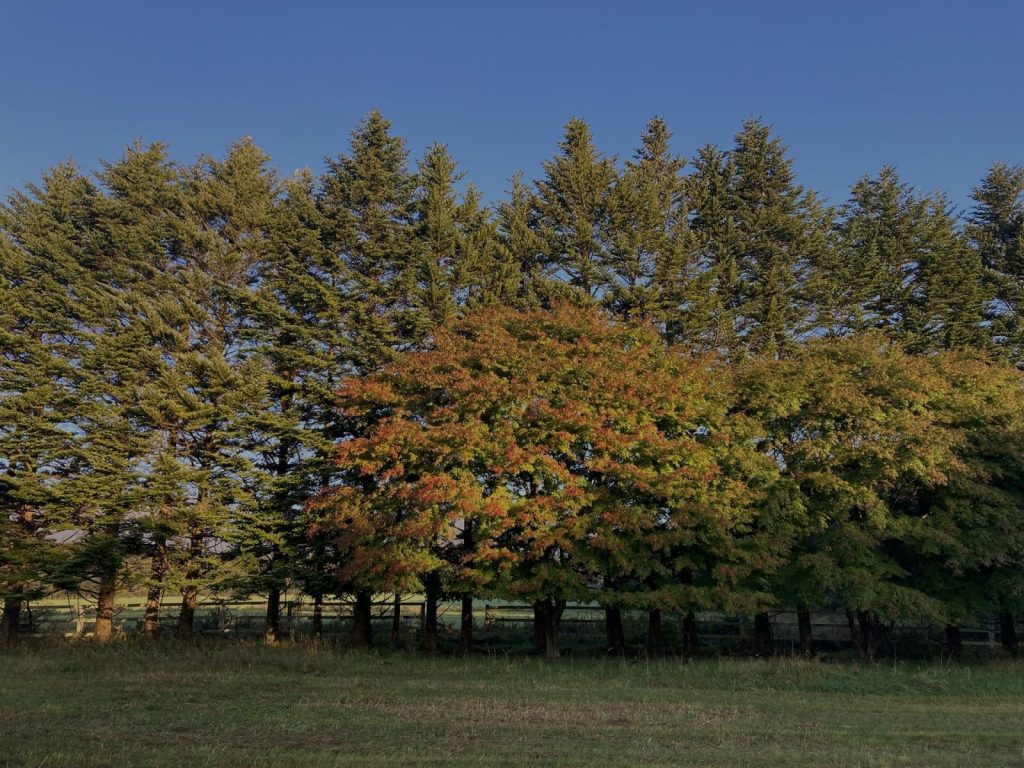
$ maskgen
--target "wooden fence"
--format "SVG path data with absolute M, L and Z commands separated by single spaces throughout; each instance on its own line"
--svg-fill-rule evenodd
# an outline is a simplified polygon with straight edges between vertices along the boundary
M 266 601 L 261 599 L 232 600 L 210 598 L 196 608 L 195 634 L 244 637 L 261 635 L 265 628 Z M 20 631 L 26 635 L 84 637 L 91 635 L 96 606 L 81 599 L 70 599 L 65 603 L 49 601 L 24 606 Z M 481 639 L 528 635 L 534 609 L 529 604 L 487 603 L 476 606 L 476 620 L 482 627 Z M 740 648 L 752 643 L 753 625 L 752 617 L 717 613 L 701 613 L 696 616 L 699 641 L 711 647 Z M 281 600 L 280 633 L 286 637 L 298 638 L 312 634 L 314 601 L 305 595 L 287 595 Z M 561 622 L 564 632 L 569 636 L 590 637 L 599 642 L 604 633 L 604 608 L 593 605 L 566 605 Z M 813 634 L 820 647 L 844 648 L 853 645 L 846 615 L 815 612 L 812 617 Z M 330 600 L 321 604 L 323 634 L 342 637 L 349 632 L 354 600 Z M 894 627 L 894 637 L 903 647 L 941 645 L 944 641 L 943 628 L 926 625 L 903 624 Z M 795 651 L 799 642 L 796 612 L 778 611 L 770 615 L 775 645 L 779 651 Z M 120 601 L 115 606 L 115 625 L 121 634 L 132 635 L 140 630 L 146 602 L 140 598 Z M 994 617 L 976 626 L 960 628 L 964 646 L 995 648 L 1000 644 L 999 624 Z M 421 633 L 425 623 L 426 604 L 421 600 L 401 600 L 399 624 L 404 633 Z M 160 616 L 160 631 L 171 635 L 176 627 L 178 602 L 165 602 Z M 437 610 L 442 627 L 454 628 L 460 618 L 459 604 L 442 602 Z M 373 602 L 372 621 L 393 623 L 395 602 L 389 599 Z M 623 610 L 623 620 L 633 636 L 642 636 L 647 618 L 644 612 Z M 663 619 L 668 638 L 682 636 L 682 616 L 666 614 Z

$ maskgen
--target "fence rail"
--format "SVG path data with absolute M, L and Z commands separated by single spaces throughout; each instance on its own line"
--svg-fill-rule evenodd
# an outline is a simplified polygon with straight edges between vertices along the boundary
M 197 607 L 194 631 L 202 635 L 259 635 L 265 628 L 266 600 L 249 598 L 244 600 L 208 599 Z M 87 637 L 93 629 L 95 605 L 85 601 L 69 602 L 65 605 L 49 602 L 24 605 L 20 629 L 25 635 Z M 718 613 L 697 613 L 696 623 L 699 640 L 710 645 L 737 646 L 749 642 L 754 632 L 751 617 Z M 476 613 L 484 631 L 507 632 L 516 624 L 530 624 L 533 620 L 532 604 L 486 603 Z M 280 631 L 284 636 L 299 637 L 312 634 L 314 600 L 301 594 L 281 600 Z M 598 637 L 603 633 L 604 608 L 595 604 L 566 605 L 560 622 L 567 632 Z M 844 614 L 813 613 L 812 630 L 817 643 L 839 647 L 851 645 L 850 625 Z M 328 635 L 343 635 L 349 631 L 355 600 L 329 600 L 320 604 L 322 631 Z M 130 635 L 140 631 L 147 601 L 141 599 L 119 600 L 115 606 L 115 625 L 122 634 Z M 779 611 L 770 615 L 773 637 L 778 649 L 795 648 L 799 637 L 796 612 Z M 960 634 L 964 646 L 995 647 L 1001 643 L 998 621 L 993 617 L 978 625 L 961 627 Z M 941 644 L 944 640 L 943 628 L 918 624 L 898 624 L 893 631 L 908 643 Z M 426 603 L 421 600 L 401 600 L 399 621 L 403 631 L 422 631 L 426 621 Z M 370 618 L 375 622 L 394 622 L 395 600 L 374 600 Z M 178 602 L 164 602 L 159 622 L 160 632 L 174 631 Z M 461 612 L 458 603 L 442 602 L 437 608 L 441 625 L 457 622 Z M 643 611 L 622 609 L 623 622 L 642 633 L 646 617 Z M 663 620 L 682 635 L 682 615 L 666 615 Z

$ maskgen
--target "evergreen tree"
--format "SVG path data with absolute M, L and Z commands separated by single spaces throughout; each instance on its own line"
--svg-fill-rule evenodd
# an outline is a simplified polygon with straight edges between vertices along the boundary
M 500 237 L 498 222 L 492 211 L 483 205 L 480 191 L 469 183 L 459 207 L 458 217 L 461 222 L 461 255 L 455 280 L 457 301 L 460 306 L 470 309 L 496 305 L 516 305 L 521 301 L 524 290 L 521 264 L 508 253 Z
M 684 303 L 693 307 L 686 314 L 686 321 L 674 320 L 680 327 L 670 338 L 699 345 L 711 350 L 732 351 L 739 347 L 738 316 L 740 301 L 740 270 L 736 224 L 731 214 L 730 189 L 735 170 L 730 156 L 707 144 L 699 152 L 693 163 L 694 172 L 686 178 L 687 201 L 691 210 L 690 225 L 695 248 L 696 274 L 691 282 L 693 295 Z
M 850 200 L 844 206 L 838 227 L 841 255 L 837 263 L 844 270 L 833 277 L 832 284 L 846 293 L 846 330 L 855 332 L 874 327 L 896 336 L 902 320 L 909 312 L 917 252 L 924 237 L 920 221 L 923 217 L 922 205 L 909 186 L 901 182 L 894 168 L 886 165 L 875 178 L 865 176 L 852 187 Z
M 972 193 L 975 205 L 970 215 L 967 231 L 972 247 L 980 257 L 989 289 L 994 295 L 994 299 L 986 309 L 994 342 L 1014 364 L 1021 365 L 1024 360 L 1024 323 L 1021 318 L 1024 311 L 1024 207 L 1024 167 L 997 163 L 988 172 L 982 182 Z
M 751 118 L 736 136 L 730 159 L 733 171 L 726 206 L 732 222 L 732 240 L 724 243 L 725 247 L 734 249 L 738 280 L 737 330 L 742 346 L 748 350 L 781 354 L 792 348 L 795 340 L 809 329 L 812 313 L 805 288 L 808 270 L 817 253 L 828 247 L 828 215 L 814 195 L 795 183 L 791 160 L 779 138 L 771 135 L 769 126 Z
M 183 484 L 171 523 L 176 546 L 170 558 L 183 601 L 178 623 L 178 636 L 191 636 L 199 592 L 206 588 L 222 588 L 237 580 L 257 554 L 251 546 L 240 552 L 235 546 L 253 526 L 259 486 L 253 465 L 253 442 L 260 442 L 259 432 L 252 434 L 253 417 L 267 407 L 266 366 L 253 335 L 253 321 L 246 310 L 267 251 L 267 229 L 278 185 L 274 175 L 266 170 L 267 156 L 248 138 L 233 144 L 223 161 L 204 157 L 187 179 L 184 221 L 177 245 L 182 301 L 189 316 L 186 344 L 175 351 L 173 367 L 162 380 L 167 421 L 163 428 L 175 441 L 174 455 L 182 468 Z
M 296 562 L 305 542 L 303 506 L 311 494 L 325 480 L 332 401 L 331 383 L 341 377 L 340 349 L 343 345 L 340 285 L 346 276 L 339 260 L 322 246 L 323 224 L 316 206 L 314 178 L 304 171 L 285 183 L 283 199 L 266 211 L 263 252 L 256 266 L 258 285 L 241 295 L 247 320 L 244 336 L 263 366 L 265 387 L 261 408 L 246 419 L 248 449 L 258 474 L 254 489 L 255 511 L 242 546 L 256 555 L 256 572 L 246 576 L 239 589 L 267 593 L 266 639 L 273 644 L 279 639 L 281 598 L 290 578 L 296 576 Z
M 496 297 L 502 294 L 507 305 L 523 308 L 533 308 L 549 303 L 551 298 L 567 291 L 554 277 L 552 262 L 545 251 L 545 246 L 537 231 L 535 195 L 524 181 L 522 175 L 517 173 L 512 178 L 507 200 L 498 203 L 496 209 L 499 243 L 497 254 L 499 262 L 505 265 L 502 279 L 498 284 L 500 290 L 491 292 Z
M 346 353 L 354 371 L 371 371 L 390 360 L 396 351 L 408 348 L 422 337 L 424 325 L 420 316 L 416 288 L 419 264 L 414 241 L 415 179 L 407 167 L 408 155 L 404 141 L 390 134 L 391 123 L 373 110 L 352 134 L 350 154 L 327 160 L 328 170 L 323 178 L 319 206 L 324 222 L 325 246 L 345 264 L 347 281 L 344 286 Z
M 415 238 L 417 177 L 408 169 L 408 154 L 404 140 L 391 134 L 391 124 L 376 110 L 370 112 L 351 134 L 349 154 L 327 159 L 328 170 L 321 180 L 317 203 L 323 227 L 323 246 L 343 267 L 344 281 L 341 287 L 342 348 L 339 355 L 347 374 L 367 374 L 390 362 L 400 351 L 412 349 L 422 341 L 429 327 L 420 280 L 423 274 L 424 255 Z M 349 581 L 337 584 L 340 591 L 357 591 L 354 627 L 357 643 L 370 643 L 369 614 L 373 594 Z M 351 436 L 353 426 L 343 413 L 335 413 L 328 431 L 335 440 Z M 323 529 L 315 508 L 308 522 L 314 532 Z M 336 549 L 328 545 L 313 548 L 320 554 L 331 552 L 340 557 Z M 337 560 L 327 566 L 336 572 L 344 571 L 344 563 Z
M 495 225 L 481 205 L 479 192 L 470 184 L 460 198 L 457 185 L 464 177 L 444 145 L 434 144 L 418 165 L 414 236 L 420 259 L 418 286 L 422 328 L 418 332 L 423 335 L 453 316 L 459 306 L 484 306 L 515 297 L 520 279 L 514 264 L 504 263 L 499 252 Z
M 945 199 L 940 195 L 921 195 L 901 181 L 893 168 L 885 166 L 875 178 L 864 177 L 853 188 L 849 202 L 844 207 L 838 229 L 838 254 L 822 280 L 831 296 L 834 322 L 830 330 L 839 333 L 855 333 L 871 328 L 880 329 L 915 351 L 984 344 L 983 316 L 987 303 L 978 255 L 968 251 Z
M 603 156 L 594 146 L 589 125 L 574 117 L 566 125 L 558 156 L 543 164 L 545 176 L 535 182 L 534 222 L 554 274 L 567 283 L 576 292 L 576 300 L 586 303 L 604 297 L 611 288 L 607 235 L 612 191 L 617 178 L 614 160 Z
M 658 117 L 648 123 L 642 142 L 615 185 L 609 206 L 608 244 L 608 262 L 611 285 L 604 299 L 604 304 L 616 314 L 654 319 L 671 339 L 685 337 L 694 317 L 701 316 L 707 293 L 689 236 L 682 170 L 686 161 L 670 152 L 669 141 L 671 135 L 665 122 Z
M 13 194 L 0 210 L 0 529 L 0 596 L 4 601 L 0 632 L 0 644 L 16 643 L 23 602 L 52 588 L 56 549 L 46 537 L 69 527 L 67 507 L 63 500 L 66 481 L 80 469 L 75 433 L 66 426 L 76 411 L 73 358 L 76 333 L 73 289 L 81 275 L 79 254 L 95 191 L 71 164 L 49 170 L 41 184 Z
M 903 321 L 904 332 L 909 348 L 915 351 L 964 348 L 987 348 L 990 336 L 984 325 L 986 310 L 994 299 L 985 280 L 979 254 L 971 249 L 957 226 L 948 203 L 941 194 L 929 196 L 925 214 L 928 230 L 927 244 L 918 251 L 915 274 L 916 282 L 910 307 Z
M 168 368 L 167 350 L 173 346 L 182 321 L 167 258 L 181 212 L 178 170 L 167 160 L 165 146 L 135 144 L 116 163 L 106 163 L 98 177 L 107 194 L 97 198 L 94 230 L 89 244 L 94 256 L 89 268 L 94 281 L 93 316 L 85 352 L 78 361 L 80 404 L 76 422 L 85 470 L 70 484 L 79 498 L 76 524 L 83 532 L 76 543 L 78 575 L 90 575 L 99 583 L 95 636 L 102 641 L 111 635 L 115 593 L 121 579 L 135 581 L 136 575 L 126 568 L 130 559 L 148 548 L 158 561 L 165 530 L 161 524 L 171 478 L 158 468 L 165 444 L 157 419 L 159 396 L 156 385 Z

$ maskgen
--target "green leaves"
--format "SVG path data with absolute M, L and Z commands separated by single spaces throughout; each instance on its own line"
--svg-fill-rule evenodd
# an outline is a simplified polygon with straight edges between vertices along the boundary
M 974 192 L 976 207 L 962 226 L 942 194 L 919 194 L 888 167 L 857 182 L 838 213 L 797 182 L 787 149 L 764 122 L 747 120 L 729 148 L 703 147 L 689 164 L 674 152 L 668 124 L 650 120 L 631 159 L 622 162 L 600 151 L 586 122 L 573 118 L 536 181 L 514 176 L 506 198 L 489 207 L 444 145 L 436 142 L 415 162 L 384 116 L 371 111 L 321 177 L 304 170 L 282 181 L 251 138 L 188 166 L 171 162 L 163 145 L 135 143 L 91 178 L 63 163 L 0 206 L 0 590 L 13 596 L 128 577 L 140 560 L 160 561 L 154 588 L 277 590 L 293 579 L 315 593 L 413 589 L 428 572 L 455 592 L 500 594 L 550 605 L 599 595 L 606 604 L 655 609 L 752 608 L 779 601 L 855 609 L 873 621 L 903 615 L 960 620 L 980 606 L 1020 611 L 1024 549 L 1020 536 L 1022 443 L 1017 372 L 985 356 L 1019 362 L 1024 176 L 1016 166 L 995 165 Z

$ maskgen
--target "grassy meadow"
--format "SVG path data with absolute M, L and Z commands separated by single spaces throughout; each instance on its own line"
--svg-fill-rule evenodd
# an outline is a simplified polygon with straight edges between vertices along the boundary
M 784 660 L 637 661 L 479 657 L 462 659 L 401 653 L 355 653 L 288 644 L 273 649 L 253 644 L 217 642 L 192 645 L 123 643 L 102 649 L 86 643 L 37 645 L 0 655 L 0 765 L 93 768 L 101 766 L 307 766 L 679 766 L 759 767 L 948 766 L 1024 766 L 1024 662 L 994 661 L 964 665 L 831 663 Z

